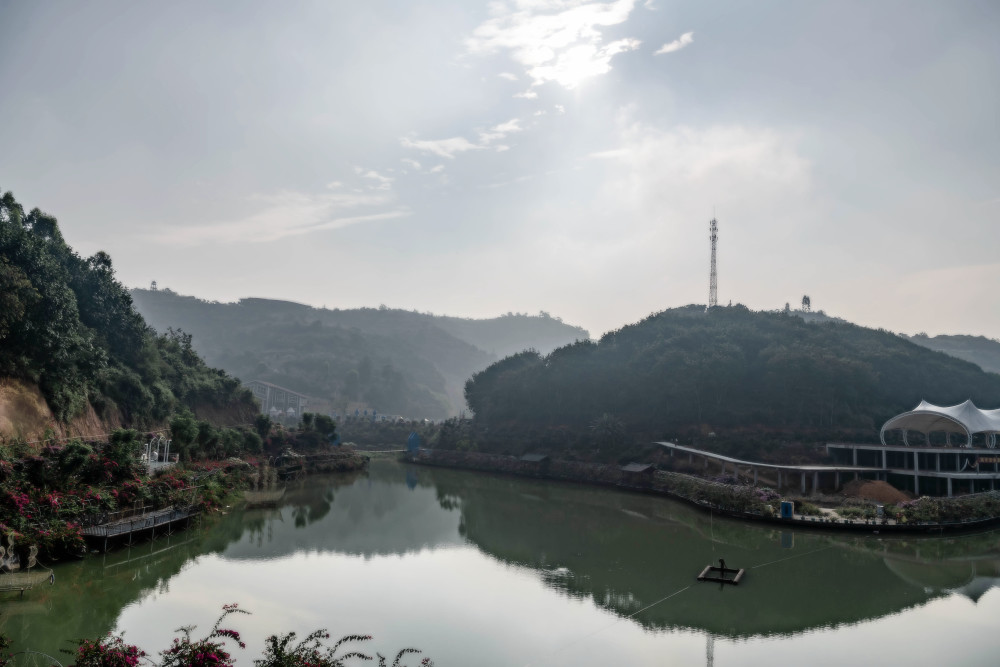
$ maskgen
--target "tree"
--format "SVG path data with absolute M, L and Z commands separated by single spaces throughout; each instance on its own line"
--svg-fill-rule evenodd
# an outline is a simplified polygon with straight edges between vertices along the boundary
M 802 308 L 803 312 L 811 312 L 811 298 L 807 295 L 802 296 Z
M 253 425 L 254 429 L 261 439 L 265 439 L 269 436 L 273 423 L 270 417 L 264 414 L 258 414 L 254 419 Z

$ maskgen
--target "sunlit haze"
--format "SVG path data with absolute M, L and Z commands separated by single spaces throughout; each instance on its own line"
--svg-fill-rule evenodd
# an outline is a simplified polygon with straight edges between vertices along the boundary
M 54 2 L 0 2 L 0 189 L 57 217 L 67 242 L 84 255 L 105 249 L 125 285 L 164 287 L 210 300 L 270 297 L 335 308 L 385 306 L 472 317 L 545 310 L 598 336 L 660 309 L 708 300 L 710 218 L 719 219 L 719 302 L 777 310 L 810 294 L 814 310 L 894 331 L 1000 335 L 998 228 L 1000 209 L 1000 5 L 994 2 L 706 2 L 549 0 L 501 2 L 371 0 L 367 2 Z

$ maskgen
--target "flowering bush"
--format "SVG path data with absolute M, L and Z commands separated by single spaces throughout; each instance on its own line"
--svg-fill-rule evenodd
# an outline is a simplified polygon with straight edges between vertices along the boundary
M 245 643 L 241 641 L 240 635 L 237 631 L 220 627 L 221 623 L 230 615 L 236 613 L 248 614 L 245 610 L 239 609 L 237 603 L 223 605 L 223 611 L 207 636 L 198 640 L 192 640 L 190 635 L 195 626 L 182 627 L 178 631 L 183 633 L 183 637 L 175 638 L 171 647 L 159 653 L 162 659 L 161 667 L 229 667 L 233 665 L 232 658 L 225 646 L 227 641 L 233 641 L 241 648 L 245 648 Z
M 126 644 L 121 636 L 110 634 L 100 641 L 86 640 L 80 640 L 79 645 L 74 655 L 75 661 L 71 667 L 135 667 L 139 661 L 146 653 L 134 645 Z
M 295 645 L 296 632 L 266 637 L 264 653 L 261 658 L 254 661 L 255 667 L 346 667 L 348 660 L 372 661 L 373 657 L 359 651 L 349 651 L 341 655 L 336 655 L 340 649 L 351 643 L 372 640 L 371 635 L 347 635 L 331 646 L 324 645 L 323 641 L 331 637 L 325 630 L 316 630 Z M 248 614 L 236 604 L 227 604 L 208 635 L 201 639 L 191 640 L 192 625 L 178 629 L 184 636 L 174 639 L 170 648 L 160 652 L 162 667 L 232 667 L 233 659 L 226 647 L 227 642 L 233 642 L 241 648 L 246 648 L 238 631 L 219 627 L 227 617 L 235 613 Z M 79 640 L 76 651 L 63 651 L 73 655 L 75 660 L 69 667 L 137 667 L 142 657 L 149 661 L 145 652 L 136 646 L 125 643 L 121 635 L 109 634 L 101 640 Z M 397 653 L 390 667 L 405 667 L 403 661 L 406 656 L 421 653 L 416 648 L 404 648 Z M 8 665 L 10 656 L 2 651 L 10 646 L 10 641 L 0 633 L 0 667 Z M 419 667 L 433 667 L 433 661 L 427 656 L 418 663 Z M 387 658 L 377 653 L 379 667 L 388 667 Z
M 321 640 L 331 637 L 325 630 L 316 630 L 294 646 L 289 646 L 297 635 L 294 631 L 282 636 L 272 635 L 266 639 L 263 658 L 254 661 L 255 667 L 341 667 L 346 659 L 357 658 L 364 660 L 371 660 L 370 656 L 356 651 L 337 657 L 336 652 L 344 643 L 371 640 L 371 635 L 349 635 L 342 638 L 332 647 L 323 646 Z

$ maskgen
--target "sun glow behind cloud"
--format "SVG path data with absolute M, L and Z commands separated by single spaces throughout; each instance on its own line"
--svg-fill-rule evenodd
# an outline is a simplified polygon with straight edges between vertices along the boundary
M 551 81 L 569 89 L 575 88 L 587 79 L 610 72 L 612 58 L 620 53 L 637 49 L 641 43 L 637 39 L 627 38 L 606 42 L 601 29 L 622 24 L 628 19 L 635 5 L 634 0 L 616 0 L 612 2 L 596 2 L 588 0 L 521 0 L 512 7 L 501 2 L 493 6 L 493 17 L 476 28 L 466 43 L 469 54 L 482 55 L 504 52 L 523 68 L 532 81 L 532 86 L 538 86 Z M 533 97 L 524 90 L 518 96 Z

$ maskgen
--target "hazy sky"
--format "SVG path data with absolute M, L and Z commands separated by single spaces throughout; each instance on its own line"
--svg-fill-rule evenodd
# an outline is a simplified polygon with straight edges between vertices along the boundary
M 225 301 L 247 296 L 283 298 L 331 308 L 380 305 L 476 317 L 546 310 L 597 335 L 668 307 L 707 301 L 709 268 L 708 222 L 715 210 L 719 223 L 719 299 L 772 310 L 810 294 L 814 309 L 901 332 L 1000 334 L 1000 2 L 705 2 L 554 0 L 478 3 L 467 0 L 333 2 L 0 2 L 0 188 L 58 217 L 67 240 L 82 254 L 108 250 L 122 281 Z

